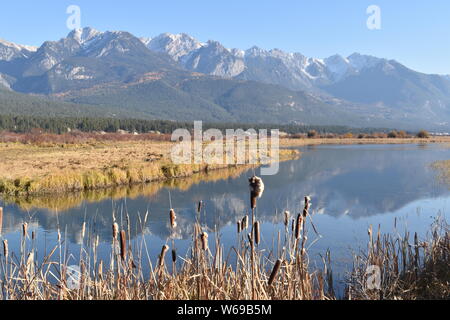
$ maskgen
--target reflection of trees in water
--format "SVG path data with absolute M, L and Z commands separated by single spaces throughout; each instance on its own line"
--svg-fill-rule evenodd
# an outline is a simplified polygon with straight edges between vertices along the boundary
M 365 146 L 357 147 L 348 146 L 344 147 L 319 147 L 307 150 L 301 159 L 280 164 L 280 172 L 275 176 L 264 177 L 266 188 L 263 198 L 258 201 L 257 217 L 264 222 L 282 222 L 283 214 L 275 216 L 275 212 L 281 213 L 288 208 L 294 215 L 300 209 L 305 195 L 312 195 L 314 212 L 338 216 L 345 214 L 355 219 L 361 217 L 395 211 L 413 201 L 427 197 L 437 196 L 447 192 L 446 188 L 439 186 L 427 165 L 438 158 L 450 156 L 449 151 L 443 154 L 441 149 L 421 150 L 412 146 L 372 147 Z M 82 205 L 59 213 L 60 226 L 66 226 L 70 237 L 75 241 L 76 235 L 80 230 L 85 216 L 91 231 L 100 235 L 101 239 L 109 241 L 112 221 L 112 210 L 116 210 L 116 217 L 124 223 L 126 212 L 130 216 L 132 235 L 139 234 L 142 227 L 138 225 L 138 214 L 142 218 L 148 209 L 147 232 L 164 239 L 172 235 L 169 226 L 169 189 L 171 194 L 172 204 L 177 214 L 178 226 L 174 238 L 187 239 L 192 236 L 192 226 L 196 218 L 197 201 L 204 200 L 204 209 L 201 216 L 201 222 L 211 230 L 219 230 L 225 226 L 236 222 L 248 213 L 249 203 L 247 174 L 243 174 L 247 170 L 242 168 L 227 175 L 222 171 L 213 172 L 206 177 L 207 182 L 203 182 L 204 176 L 173 181 L 168 184 L 152 184 L 134 189 L 114 191 L 105 195 L 93 195 L 84 200 L 81 196 L 72 202 L 76 203 L 80 198 Z M 57 226 L 56 215 L 52 210 L 35 210 L 35 218 L 44 229 L 55 230 Z M 5 208 L 5 219 L 15 226 L 23 221 L 23 212 L 12 206 Z

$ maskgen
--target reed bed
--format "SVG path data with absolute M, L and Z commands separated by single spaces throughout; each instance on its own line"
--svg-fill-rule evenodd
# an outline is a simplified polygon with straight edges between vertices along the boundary
M 111 229 L 111 248 L 109 261 L 101 261 L 98 256 L 99 237 L 92 233 L 93 228 L 84 222 L 80 227 L 82 240 L 79 257 L 75 267 L 62 231 L 58 229 L 58 242 L 45 257 L 38 259 L 35 231 L 30 234 L 29 224 L 23 223 L 20 253 L 9 251 L 7 240 L 3 241 L 3 250 L 0 260 L 0 299 L 15 300 L 236 300 L 246 299 L 267 300 L 293 300 L 334 299 L 329 293 L 326 274 L 321 271 L 310 272 L 306 247 L 308 230 L 306 220 L 310 203 L 306 202 L 304 211 L 299 214 L 304 219 L 294 219 L 286 225 L 284 237 L 280 235 L 275 250 L 268 252 L 259 248 L 263 237 L 254 205 L 251 218 L 245 216 L 237 222 L 236 245 L 226 253 L 219 236 L 209 237 L 209 230 L 198 221 L 193 227 L 192 244 L 187 254 L 182 257 L 177 255 L 176 248 L 172 237 L 168 238 L 157 259 L 151 259 L 145 237 L 130 242 L 132 230 L 128 214 L 121 224 L 115 217 Z M 166 219 L 174 234 L 177 230 L 177 213 L 171 208 Z M 138 216 L 140 232 L 146 228 L 148 213 L 143 217 Z M 200 201 L 197 212 L 199 218 L 204 208 Z
M 440 218 L 434 223 L 429 240 L 420 241 L 416 232 L 413 237 L 407 231 L 404 236 L 395 236 L 390 234 L 382 235 L 379 229 L 375 236 L 372 227 L 368 230 L 369 240 L 368 248 L 365 253 L 355 255 L 354 266 L 349 278 L 346 299 L 369 300 L 387 299 L 392 300 L 423 300 L 450 299 L 450 234 L 447 222 Z M 368 278 L 375 275 L 375 269 L 379 270 L 379 287 L 374 286 L 376 277 Z M 372 285 L 367 284 L 368 279 Z
M 65 233 L 58 228 L 57 243 L 43 257 L 37 247 L 37 235 L 31 221 L 22 225 L 19 253 L 10 249 L 7 239 L 3 240 L 0 256 L 0 300 L 331 300 L 336 299 L 329 252 L 325 255 L 323 269 L 310 270 L 308 249 L 316 231 L 310 211 L 312 205 L 310 197 L 305 197 L 298 214 L 284 213 L 284 230 L 280 230 L 273 242 L 273 250 L 263 249 L 262 243 L 266 241 L 257 212 L 257 202 L 265 186 L 254 177 L 250 181 L 250 214 L 236 220 L 236 243 L 229 251 L 225 251 L 218 234 L 201 223 L 201 215 L 206 213 L 202 201 L 196 207 L 197 220 L 192 229 L 192 241 L 188 252 L 182 256 L 178 255 L 174 239 L 180 225 L 175 209 L 167 209 L 167 224 L 172 233 L 162 247 L 158 257 L 150 257 L 146 236 L 136 237 L 131 241 L 133 233 L 144 234 L 148 221 L 148 214 L 138 216 L 136 226 L 131 223 L 128 214 L 122 213 L 119 219 L 114 211 L 111 232 L 109 259 L 99 258 L 99 236 L 95 234 L 95 226 L 85 223 L 80 226 L 81 243 L 77 261 L 73 261 L 74 253 L 69 251 Z M 415 234 L 412 244 L 408 232 L 404 237 L 382 236 L 380 230 L 375 237 L 369 228 L 369 242 L 367 251 L 355 257 L 354 269 L 349 278 L 345 299 L 448 299 L 450 295 L 449 253 L 450 237 L 447 224 L 442 221 L 434 227 L 430 241 L 421 242 Z M 369 290 L 367 284 L 367 271 L 370 266 L 379 266 L 381 283 L 379 289 Z

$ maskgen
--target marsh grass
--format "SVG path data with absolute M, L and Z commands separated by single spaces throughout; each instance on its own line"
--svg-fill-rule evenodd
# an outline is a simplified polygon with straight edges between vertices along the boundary
M 191 247 L 185 257 L 177 256 L 174 243 L 169 236 L 158 257 L 150 257 L 145 237 L 140 237 L 130 243 L 132 229 L 128 215 L 123 219 L 116 220 L 114 213 L 111 231 L 111 249 L 109 261 L 101 261 L 98 256 L 99 240 L 92 227 L 85 223 L 80 225 L 81 239 L 79 259 L 75 264 L 79 269 L 76 286 L 71 285 L 70 270 L 74 263 L 73 256 L 67 249 L 67 243 L 62 231 L 58 228 L 58 242 L 45 257 L 38 259 L 35 232 L 30 239 L 28 223 L 23 223 L 20 252 L 16 255 L 4 248 L 4 254 L 0 258 L 0 299 L 17 300 L 84 300 L 88 299 L 103 300 L 176 300 L 180 299 L 199 300 L 239 300 L 243 299 L 274 300 L 296 299 L 305 300 L 334 298 L 327 290 L 322 271 L 309 272 L 309 258 L 306 250 L 298 250 L 297 244 L 291 231 L 287 227 L 285 237 L 274 247 L 281 248 L 270 251 L 260 250 L 257 244 L 264 239 L 258 221 L 254 221 L 256 236 L 246 236 L 249 229 L 248 217 L 244 221 L 236 234 L 236 244 L 226 253 L 217 232 L 213 238 L 208 235 L 209 231 L 198 222 L 193 227 Z M 139 214 L 136 232 L 142 233 L 148 222 L 148 212 L 142 218 Z M 302 237 L 303 245 L 307 240 L 307 232 L 305 227 Z M 171 210 L 168 218 L 175 219 L 176 214 Z M 172 260 L 172 271 L 168 267 L 168 260 Z M 174 234 L 178 226 L 172 225 Z
M 237 166 L 250 167 L 255 165 L 248 162 L 232 164 L 209 164 L 205 163 L 195 164 L 176 164 L 171 161 L 170 156 L 171 143 L 158 141 L 119 141 L 115 143 L 108 142 L 77 145 L 55 145 L 49 146 L 13 144 L 0 144 L 0 153 L 3 157 L 0 163 L 0 193 L 7 196 L 42 195 L 86 191 L 163 181 L 187 177 L 216 170 L 235 168 Z M 299 156 L 299 151 L 283 149 L 279 151 L 280 161 L 295 159 Z
M 257 236 L 253 236 L 246 218 L 237 222 L 236 244 L 226 253 L 218 234 L 210 239 L 207 229 L 198 222 L 193 226 L 191 247 L 183 258 L 177 255 L 175 245 L 170 236 L 162 247 L 158 257 L 151 257 L 144 236 L 131 241 L 132 229 L 128 215 L 118 220 L 113 212 L 109 261 L 102 261 L 98 255 L 99 237 L 93 233 L 94 228 L 86 223 L 80 225 L 81 242 L 78 261 L 74 261 L 74 255 L 68 251 L 64 232 L 58 228 L 57 244 L 42 258 L 36 244 L 37 238 L 31 222 L 23 224 L 19 252 L 12 252 L 5 239 L 0 257 L 0 299 L 17 300 L 245 300 L 325 300 L 336 299 L 333 286 L 333 277 L 330 267 L 330 252 L 325 255 L 323 269 L 310 270 L 308 250 L 308 233 L 315 228 L 308 212 L 310 206 L 305 204 L 305 209 L 297 215 L 300 219 L 288 219 L 283 236 L 279 234 L 271 251 L 260 249 L 256 242 Z M 346 299 L 449 299 L 449 269 L 450 238 L 447 224 L 442 221 L 432 229 L 432 239 L 420 242 L 416 234 L 411 241 L 408 233 L 403 237 L 395 237 L 378 232 L 376 236 L 369 230 L 368 250 L 355 257 L 354 269 L 349 278 Z M 370 264 L 380 266 L 382 283 L 380 290 L 367 290 L 366 285 L 367 275 L 365 271 Z M 136 233 L 144 231 L 148 222 L 148 212 L 142 218 L 139 214 Z M 74 282 L 70 271 L 75 263 L 79 271 Z M 259 222 L 255 220 L 253 232 L 260 233 Z M 260 234 L 259 241 L 264 240 L 264 235 Z M 173 265 L 169 271 L 169 260 Z
M 425 241 L 420 241 L 417 233 L 413 236 L 407 231 L 403 237 L 390 234 L 382 235 L 379 229 L 376 236 L 373 233 L 372 226 L 369 230 L 369 242 L 367 251 L 355 256 L 353 269 L 348 280 L 347 298 L 351 299 L 376 300 L 380 299 L 397 300 L 413 300 L 450 299 L 450 233 L 447 222 L 439 218 L 433 225 L 429 239 Z M 371 290 L 367 285 L 367 271 L 370 266 L 379 267 L 381 284 L 379 290 Z

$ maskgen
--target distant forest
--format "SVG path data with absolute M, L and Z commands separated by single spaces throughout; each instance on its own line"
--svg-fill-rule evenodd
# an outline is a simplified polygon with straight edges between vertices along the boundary
M 28 116 L 0 115 L 0 131 L 7 131 L 19 133 L 25 133 L 30 132 L 34 129 L 40 129 L 46 132 L 60 134 L 72 131 L 91 132 L 115 132 L 122 130 L 129 132 L 145 133 L 152 132 L 159 132 L 164 134 L 171 133 L 175 130 L 180 128 L 192 130 L 194 126 L 194 122 L 181 122 L 161 120 L 124 119 L 108 118 L 68 117 L 40 117 Z M 263 129 L 278 129 L 283 132 L 291 134 L 306 133 L 313 131 L 322 134 L 327 133 L 342 134 L 350 132 L 355 133 L 389 132 L 389 129 L 381 129 L 365 128 L 359 129 L 343 126 L 324 126 L 304 125 L 288 124 L 284 125 L 270 124 L 250 124 L 228 123 L 203 123 L 203 131 L 213 127 L 223 131 L 227 129 L 242 129 L 247 130 L 251 128 L 256 130 Z

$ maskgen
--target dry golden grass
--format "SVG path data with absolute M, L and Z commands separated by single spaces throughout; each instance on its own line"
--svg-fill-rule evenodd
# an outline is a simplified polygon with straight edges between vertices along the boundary
M 0 176 L 9 179 L 15 179 L 23 177 L 36 178 L 43 177 L 51 172 L 57 174 L 68 170 L 73 171 L 85 171 L 99 169 L 109 167 L 119 167 L 125 164 L 130 166 L 142 164 L 159 160 L 163 158 L 167 158 L 170 151 L 170 143 L 166 142 L 148 141 L 118 141 L 116 142 L 95 142 L 77 145 L 67 144 L 57 144 L 45 146 L 41 146 L 30 144 L 12 143 L 0 144 L 0 156 L 2 160 L 0 163 Z
M 170 152 L 173 144 L 169 142 L 153 141 L 148 140 L 136 141 L 92 141 L 81 144 L 49 144 L 43 145 L 15 143 L 0 143 L 0 193 L 11 195 L 48 194 L 90 190 L 166 180 L 175 178 L 186 177 L 199 173 L 219 169 L 226 169 L 231 166 L 227 164 L 195 164 L 183 165 L 173 164 L 170 158 Z M 300 152 L 293 150 L 280 150 L 280 160 L 292 159 L 298 156 Z
M 354 269 L 351 274 L 347 291 L 348 297 L 352 299 L 375 300 L 383 299 L 390 300 L 435 300 L 450 299 L 450 231 L 445 220 L 438 219 L 432 228 L 430 239 L 420 242 L 417 233 L 412 238 L 408 232 L 402 237 L 389 234 L 382 236 L 379 229 L 376 237 L 373 233 L 372 226 L 369 230 L 369 244 L 367 252 L 355 256 Z M 369 266 L 379 267 L 381 284 L 378 290 L 366 286 L 367 276 L 366 271 Z
M 300 232 L 298 236 L 293 236 L 293 228 L 286 226 L 285 237 L 276 247 L 284 249 L 269 253 L 259 249 L 253 225 L 258 225 L 256 215 L 252 214 L 250 227 L 246 224 L 237 230 L 235 247 L 229 252 L 225 252 L 219 238 L 213 244 L 206 231 L 198 222 L 194 224 L 191 248 L 185 257 L 178 256 L 173 245 L 169 246 L 171 238 L 166 239 L 168 244 L 162 247 L 160 256 L 155 260 L 149 257 L 146 240 L 142 238 L 132 245 L 130 242 L 132 229 L 128 222 L 123 225 L 114 222 L 111 229 L 111 252 L 109 262 L 98 259 L 99 241 L 97 235 L 85 232 L 91 228 L 85 223 L 80 225 L 81 237 L 80 261 L 74 262 L 67 253 L 63 236 L 58 236 L 58 242 L 43 259 L 37 260 L 36 247 L 32 243 L 36 240 L 35 235 L 24 222 L 19 257 L 9 250 L 7 241 L 3 243 L 3 254 L 0 254 L 0 299 L 17 300 L 250 300 L 320 300 L 333 299 L 332 285 L 326 283 L 331 279 L 328 273 L 319 270 L 312 272 L 308 269 L 309 259 L 307 249 L 309 228 L 307 221 L 309 206 L 305 206 L 304 217 L 296 227 Z M 139 218 L 139 233 L 146 229 L 148 214 Z M 75 265 L 79 267 L 76 278 L 71 278 L 70 265 Z M 147 262 L 150 267 L 150 272 L 144 271 L 144 266 Z M 167 270 L 169 262 L 173 264 L 172 271 Z M 232 266 L 230 259 L 232 255 L 236 261 Z M 173 232 L 176 233 L 177 226 L 173 224 Z
M 99 237 L 95 234 L 90 234 L 91 227 L 85 223 L 80 224 L 81 245 L 79 261 L 74 261 L 64 242 L 64 237 L 58 229 L 58 241 L 43 258 L 37 259 L 36 235 L 33 225 L 23 224 L 21 240 L 20 253 L 11 252 L 7 240 L 3 241 L 0 256 L 0 300 L 237 300 L 326 300 L 335 299 L 329 253 L 324 257 L 324 269 L 310 270 L 308 249 L 314 229 L 310 215 L 309 198 L 305 198 L 304 211 L 293 217 L 287 216 L 284 233 L 280 232 L 273 249 L 269 251 L 260 249 L 258 243 L 258 220 L 253 210 L 251 216 L 237 221 L 236 246 L 226 253 L 218 235 L 214 244 L 210 239 L 206 230 L 198 222 L 193 225 L 191 248 L 184 257 L 178 255 L 171 236 L 162 248 L 159 257 L 150 258 L 146 239 L 142 237 L 134 243 L 130 243 L 132 227 L 128 215 L 123 226 L 114 221 L 111 230 L 111 249 L 109 261 L 98 259 Z M 441 220 L 432 231 L 432 238 L 428 241 L 419 241 L 417 234 L 411 241 L 408 234 L 402 237 L 392 235 L 374 236 L 370 228 L 368 250 L 356 258 L 345 298 L 370 300 L 387 299 L 448 299 L 450 295 L 449 269 L 450 247 L 450 236 L 446 222 Z M 366 284 L 367 277 L 366 270 L 371 265 L 379 266 L 381 273 L 381 286 L 379 290 L 368 290 Z M 137 232 L 143 232 L 148 222 L 148 212 L 142 218 L 139 214 Z M 176 213 L 168 209 L 168 223 L 170 215 L 176 222 Z M 70 266 L 78 266 L 78 271 L 71 276 Z M 171 231 L 176 234 L 178 226 L 173 222 Z M 144 271 L 148 263 L 150 271 Z

